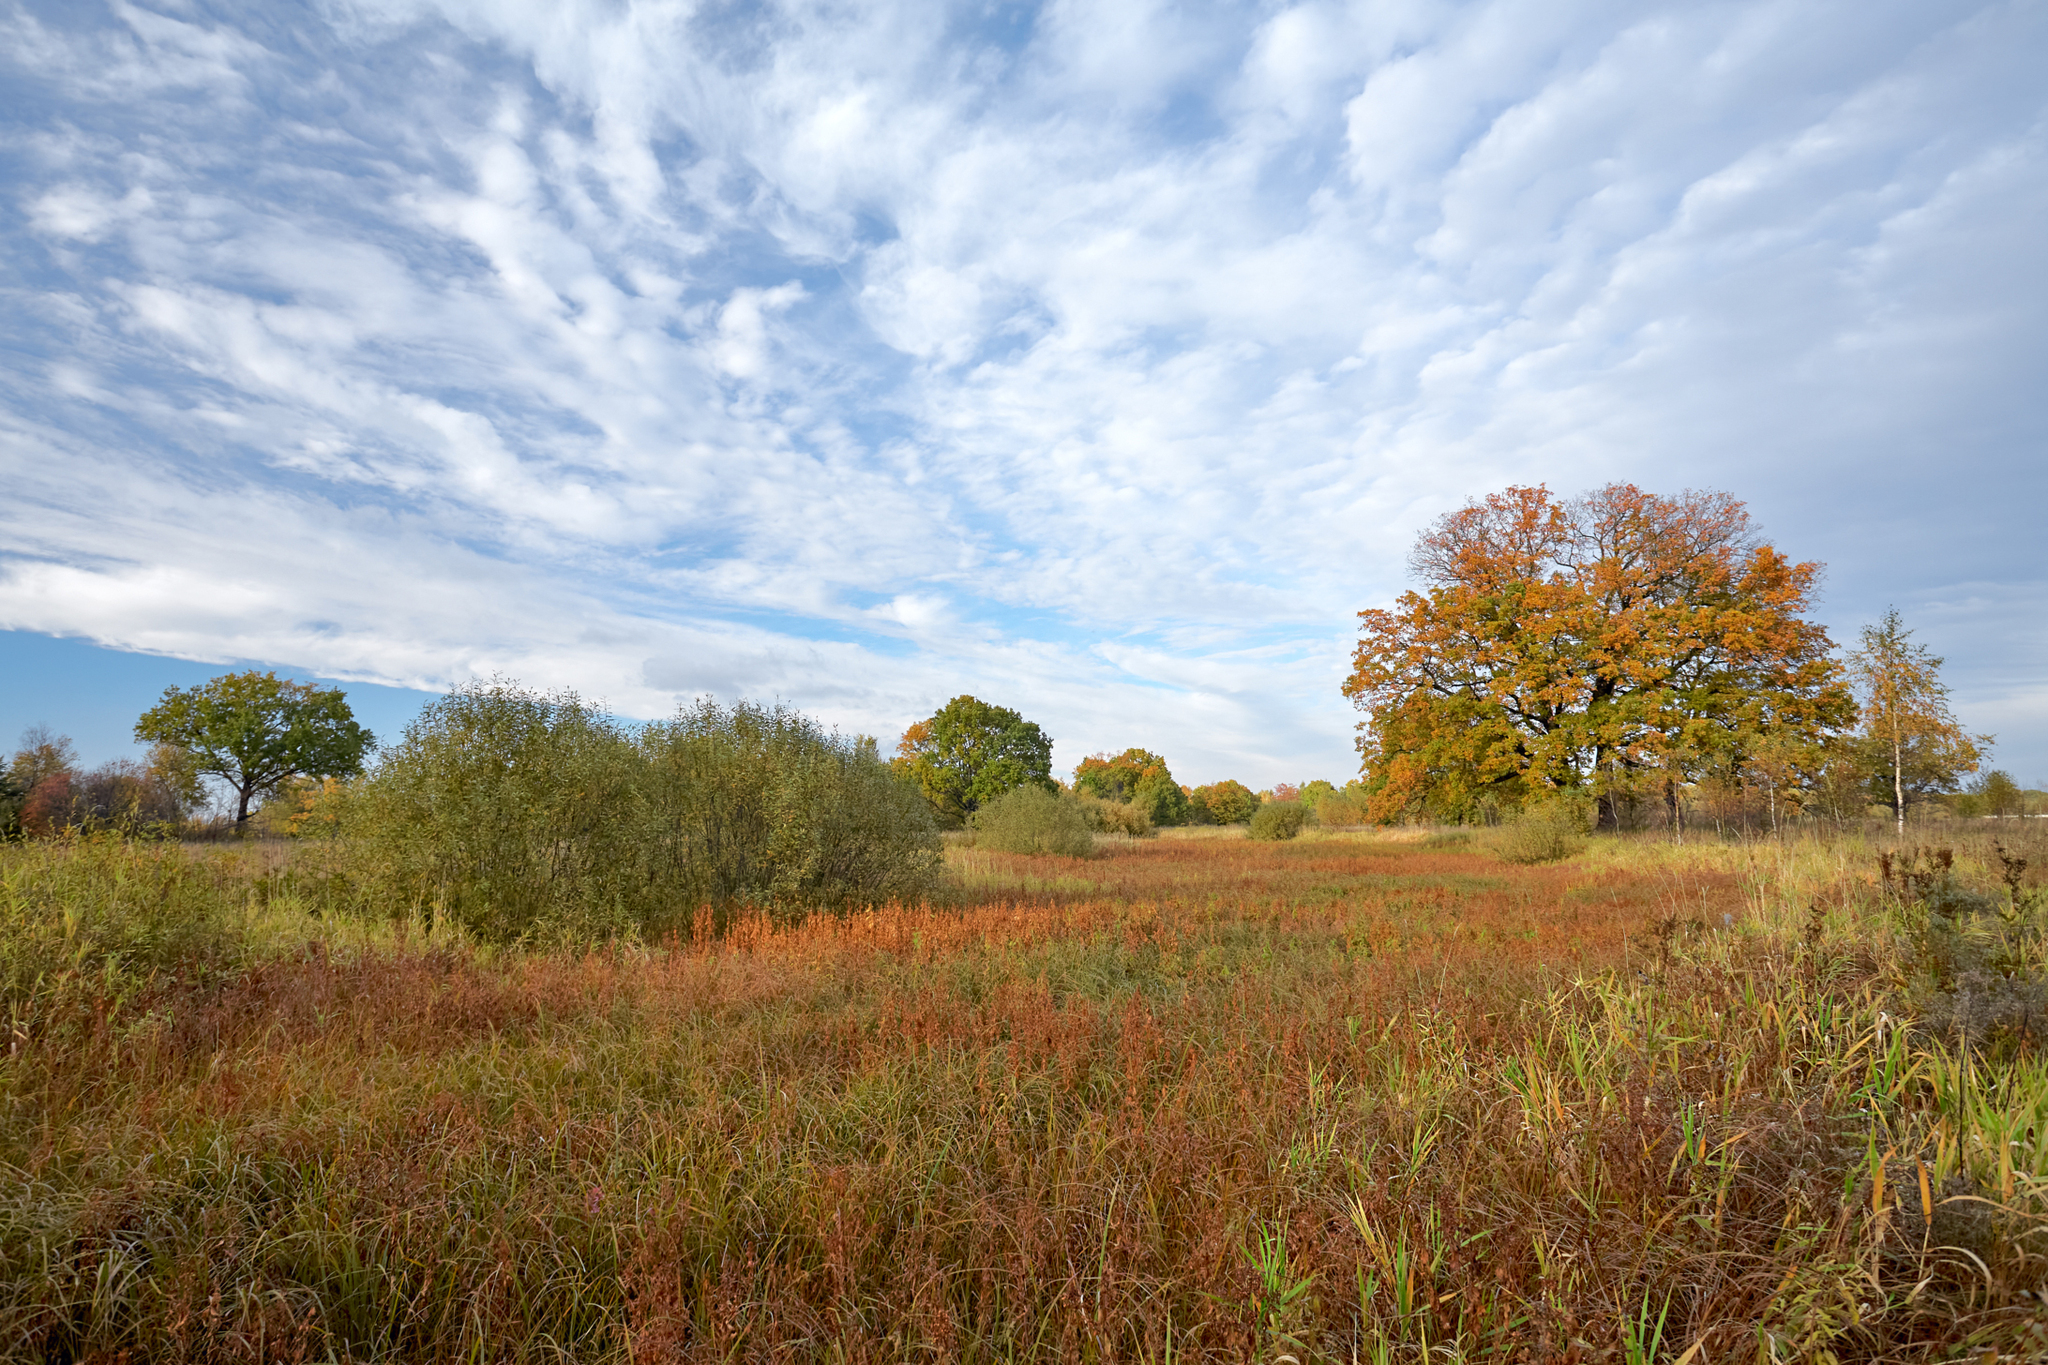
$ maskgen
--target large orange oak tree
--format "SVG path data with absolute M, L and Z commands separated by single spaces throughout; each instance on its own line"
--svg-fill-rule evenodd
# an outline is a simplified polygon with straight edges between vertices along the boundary
M 1361 611 L 1361 635 L 1344 691 L 1366 714 L 1359 741 L 1372 818 L 1467 818 L 1487 796 L 1511 808 L 1547 791 L 1581 791 L 1597 800 L 1602 826 L 1616 825 L 1619 797 L 1655 791 L 1676 806 L 1679 787 L 1711 772 L 1795 783 L 1818 759 L 1822 737 L 1854 720 L 1855 708 L 1822 626 L 1805 619 L 1821 566 L 1792 562 L 1760 538 L 1742 502 L 1718 491 L 1662 496 L 1614 483 L 1576 499 L 1560 500 L 1542 486 L 1509 488 L 1442 517 L 1418 539 L 1409 565 L 1420 582 L 1390 609 Z

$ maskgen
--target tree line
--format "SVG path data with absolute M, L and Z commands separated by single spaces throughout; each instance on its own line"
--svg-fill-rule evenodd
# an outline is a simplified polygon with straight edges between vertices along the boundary
M 1161 754 L 1139 747 L 1084 757 L 1066 784 L 1052 776 L 1052 738 L 1015 710 L 963 694 L 908 728 L 885 763 L 871 738 L 842 739 L 787 708 L 695 706 L 647 727 L 624 727 L 567 692 L 542 696 L 504 679 L 462 687 L 430 706 L 370 771 L 376 738 L 354 720 L 342 692 L 250 670 L 166 693 L 133 727 L 148 757 L 82 770 L 68 739 L 33 728 L 0 774 L 0 835 L 31 836 L 81 829 L 185 833 L 209 778 L 225 790 L 234 828 L 256 817 L 282 832 L 355 830 L 424 904 L 510 904 L 520 876 L 623 905 L 658 893 L 616 882 L 636 876 L 720 901 L 749 896 L 818 902 L 907 893 L 929 873 L 938 828 L 994 830 L 994 806 L 1038 811 L 1025 825 L 1143 836 L 1163 826 L 1238 825 L 1283 838 L 1307 823 L 1494 822 L 1546 805 L 1583 803 L 1594 826 L 1616 830 L 1664 821 L 1682 834 L 1689 809 L 1739 824 L 1857 818 L 1882 807 L 1902 830 L 1908 809 L 1939 799 L 1957 814 L 2025 814 L 2027 795 L 2007 772 L 1980 772 L 1992 739 L 1958 723 L 1935 657 L 1892 609 L 1842 654 L 1809 613 L 1822 566 L 1788 559 L 1759 535 L 1742 503 L 1718 491 L 1662 496 L 1617 483 L 1571 500 L 1516 486 L 1445 515 L 1418 537 L 1409 562 L 1419 584 L 1388 609 L 1366 610 L 1345 693 L 1362 711 L 1359 777 L 1255 790 L 1236 780 L 1184 786 Z M 487 830 L 517 825 L 545 858 L 491 845 Z M 863 861 L 859 838 L 885 851 Z

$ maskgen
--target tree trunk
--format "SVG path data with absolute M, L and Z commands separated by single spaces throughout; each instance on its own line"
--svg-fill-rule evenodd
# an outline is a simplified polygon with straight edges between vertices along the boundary
M 1904 809 L 1902 771 L 1902 746 L 1898 738 L 1895 720 L 1893 777 L 1894 781 L 1894 804 L 1897 834 L 1901 839 L 1904 834 Z
M 249 803 L 253 792 L 249 789 L 238 788 L 238 808 L 236 818 L 237 827 L 244 824 L 249 817 Z
M 1666 797 L 1675 843 L 1682 845 L 1683 837 L 1682 816 L 1677 784 L 1674 779 L 1667 778 Z

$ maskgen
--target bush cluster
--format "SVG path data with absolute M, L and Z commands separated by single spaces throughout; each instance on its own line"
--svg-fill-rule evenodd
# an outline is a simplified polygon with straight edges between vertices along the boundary
M 1298 801 L 1274 801 L 1262 803 L 1252 814 L 1250 819 L 1249 838 L 1277 841 L 1295 838 L 1313 815 L 1309 807 Z
M 969 822 L 976 846 L 1009 853 L 1084 856 L 1092 852 L 1093 844 L 1089 815 L 1083 799 L 1033 786 L 1019 786 L 989 802 L 971 816 Z M 1118 809 L 1113 803 L 1094 801 L 1095 805 Z
M 1490 841 L 1493 852 L 1504 861 L 1527 865 L 1558 861 L 1578 854 L 1586 848 L 1591 815 L 1581 804 L 1559 799 L 1530 805 L 1516 817 L 1493 833 Z
M 1156 832 L 1154 822 L 1145 804 L 1139 801 L 1125 802 L 1104 799 L 1079 791 L 1072 798 L 1080 808 L 1091 832 L 1142 838 L 1152 837 Z
M 663 933 L 704 906 L 842 907 L 918 897 L 933 886 L 941 864 L 934 817 L 915 789 L 893 777 L 869 741 L 847 741 L 790 709 L 703 702 L 635 732 L 621 726 L 569 692 L 542 695 L 502 680 L 462 687 L 427 707 L 368 780 L 344 790 L 335 818 L 308 821 L 341 835 L 358 882 L 384 899 L 493 942 Z

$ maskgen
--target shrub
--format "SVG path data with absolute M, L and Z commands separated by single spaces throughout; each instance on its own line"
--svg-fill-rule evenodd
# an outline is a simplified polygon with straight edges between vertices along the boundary
M 1081 801 L 1031 786 L 1015 788 L 979 809 L 970 819 L 976 846 L 1012 853 L 1084 856 L 1092 851 L 1093 840 Z M 1116 803 L 1098 803 L 1114 809 Z
M 659 934 L 708 904 L 718 914 L 745 904 L 801 909 L 909 899 L 932 889 L 941 866 L 934 816 L 914 788 L 892 776 L 869 741 L 845 741 L 792 710 L 738 704 L 728 710 L 706 701 L 632 734 L 568 691 L 547 696 L 500 679 L 459 689 L 425 709 L 369 782 L 337 802 L 329 791 L 309 810 L 348 838 L 363 882 L 383 886 L 404 909 L 448 919 L 486 941 L 601 938 L 626 933 Z
M 1307 822 L 1310 814 L 1309 808 L 1297 801 L 1275 801 L 1261 804 L 1250 818 L 1249 838 L 1265 840 L 1285 840 L 1295 838 Z
M 344 826 L 371 865 L 363 871 L 388 885 L 403 909 L 446 920 L 487 941 L 619 932 L 629 928 L 647 888 L 634 744 L 626 733 L 570 691 L 542 696 L 503 679 L 461 687 L 428 705 L 389 752 Z
M 1586 846 L 1589 820 L 1583 808 L 1576 803 L 1560 799 L 1532 805 L 1494 834 L 1490 842 L 1495 855 L 1505 861 L 1521 864 L 1538 864 L 1562 860 L 1582 852 Z
M 844 741 L 796 711 L 741 703 L 727 709 L 705 700 L 643 730 L 639 748 L 648 765 L 645 791 L 653 871 L 659 883 L 684 892 L 693 903 L 727 906 L 750 903 L 797 907 L 868 905 L 919 897 L 934 888 L 941 866 L 935 814 L 916 786 L 891 773 L 869 740 Z
M 1369 823 L 1368 815 L 1363 802 L 1348 795 L 1340 794 L 1325 797 L 1315 805 L 1317 823 L 1326 827 L 1355 826 Z
M 1080 792 L 1072 798 L 1080 808 L 1090 830 L 1096 833 L 1118 834 L 1136 838 L 1152 837 L 1155 832 L 1153 823 L 1142 804 L 1111 801 Z

